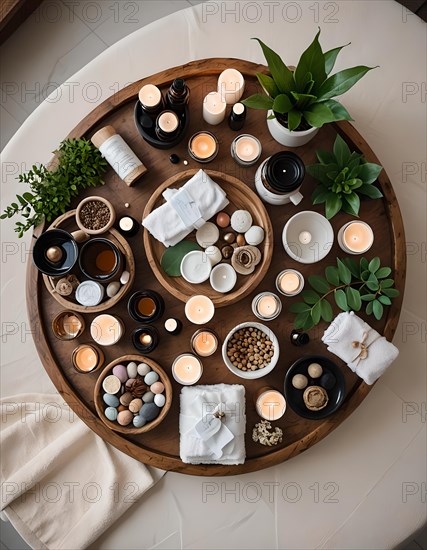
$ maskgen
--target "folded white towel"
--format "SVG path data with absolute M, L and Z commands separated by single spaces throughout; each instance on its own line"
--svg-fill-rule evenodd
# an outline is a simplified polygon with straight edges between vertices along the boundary
M 180 456 L 183 462 L 195 464 L 221 464 L 234 465 L 244 463 L 246 454 L 244 436 L 246 429 L 245 402 L 245 388 L 241 385 L 234 385 L 219 384 L 213 385 L 187 386 L 182 388 L 180 399 L 180 415 L 179 419 L 180 435 Z M 221 412 L 225 415 L 220 419 L 215 416 L 215 412 Z
M 163 243 L 165 247 L 173 246 L 182 240 L 192 231 L 200 227 L 213 216 L 227 206 L 229 202 L 225 193 L 220 186 L 209 177 L 203 170 L 199 170 L 181 189 L 165 189 L 163 196 L 167 202 L 154 210 L 142 221 L 142 225 L 158 240 Z
M 24 394 L 1 400 L 1 447 L 2 451 L 1 472 L 1 509 L 30 546 L 36 549 L 61 550 L 65 549 L 74 550 L 85 548 L 95 540 L 107 529 L 165 473 L 144 465 L 106 443 L 70 410 L 59 395 Z
M 328 346 L 328 350 L 339 357 L 360 377 L 369 385 L 372 385 L 398 356 L 399 350 L 353 312 L 340 313 L 329 326 L 322 337 L 322 341 Z

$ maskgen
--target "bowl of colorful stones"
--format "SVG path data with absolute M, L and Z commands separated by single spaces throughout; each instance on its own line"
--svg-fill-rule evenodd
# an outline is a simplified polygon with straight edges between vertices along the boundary
M 169 411 L 172 399 L 172 388 L 169 378 L 160 366 L 152 360 L 140 355 L 127 355 L 118 358 L 105 367 L 97 379 L 94 391 L 94 400 L 97 413 L 104 424 L 114 431 L 126 434 L 139 434 L 150 431 L 160 424 Z
M 310 355 L 298 359 L 289 369 L 285 377 L 284 391 L 287 402 L 297 414 L 305 418 L 318 420 L 326 418 L 337 410 L 341 405 L 345 396 L 345 381 L 341 369 L 329 358 L 319 355 Z
M 273 370 L 277 363 L 279 358 L 279 343 L 277 338 L 273 332 L 266 326 L 260 323 L 254 322 L 246 322 L 238 325 L 231 330 L 224 341 L 222 349 L 223 360 L 230 371 L 241 378 L 250 379 L 255 379 L 260 378 L 268 374 Z

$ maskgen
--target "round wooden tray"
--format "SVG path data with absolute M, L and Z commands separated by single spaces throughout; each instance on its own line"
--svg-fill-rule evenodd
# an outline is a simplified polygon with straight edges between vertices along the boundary
M 215 355 L 202 359 L 204 369 L 200 384 L 241 383 L 245 386 L 247 423 L 245 440 L 247 457 L 243 465 L 235 466 L 183 464 L 179 456 L 179 396 L 181 388 L 171 377 L 171 364 L 179 354 L 190 350 L 190 338 L 197 328 L 185 319 L 183 302 L 164 290 L 150 268 L 139 234 L 128 240 L 135 257 L 136 275 L 132 291 L 150 289 L 162 293 L 165 303 L 165 316 L 154 324 L 160 332 L 160 343 L 150 357 L 162 366 L 170 378 L 174 393 L 169 413 L 159 426 L 145 434 L 125 436 L 110 429 L 98 418 L 93 400 L 97 373 L 78 374 L 71 364 L 71 353 L 78 344 L 90 341 L 88 328 L 76 341 L 60 342 L 52 334 L 50 326 L 52 318 L 62 307 L 49 293 L 32 261 L 28 262 L 27 301 L 31 328 L 37 336 L 35 341 L 42 363 L 60 393 L 77 414 L 102 438 L 136 459 L 164 469 L 195 475 L 232 475 L 263 469 L 287 460 L 315 444 L 342 423 L 364 399 L 371 389 L 335 356 L 330 354 L 320 339 L 327 325 L 323 322 L 310 332 L 310 345 L 299 349 L 289 342 L 294 316 L 288 312 L 289 305 L 299 299 L 282 297 L 283 307 L 280 316 L 269 324 L 279 339 L 281 352 L 279 363 L 269 375 L 258 380 L 243 380 L 233 375 L 222 362 L 220 345 Z M 197 61 L 150 76 L 125 88 L 100 105 L 75 128 L 68 137 L 91 137 L 95 131 L 108 124 L 113 125 L 149 169 L 134 187 L 127 187 L 110 169 L 106 175 L 106 184 L 96 190 L 96 194 L 104 196 L 113 203 L 119 218 L 127 214 L 141 221 L 145 206 L 160 184 L 183 170 L 185 166 L 171 164 L 168 159 L 171 152 L 189 161 L 188 169 L 202 167 L 189 158 L 185 140 L 172 150 L 164 151 L 150 147 L 139 135 L 133 120 L 133 111 L 138 92 L 142 85 L 153 82 L 165 92 L 175 77 L 183 77 L 191 91 L 191 118 L 188 136 L 203 129 L 213 130 L 220 143 L 219 155 L 206 168 L 222 172 L 241 180 L 253 190 L 256 167 L 241 168 L 230 157 L 230 146 L 237 133 L 231 131 L 226 123 L 208 128 L 202 117 L 202 103 L 207 91 L 216 89 L 218 76 L 223 70 L 232 66 L 239 70 L 245 77 L 245 97 L 260 91 L 255 73 L 267 71 L 266 67 L 241 60 L 216 58 Z M 252 441 L 252 429 L 259 420 L 253 405 L 254 394 L 266 384 L 282 391 L 286 372 L 297 359 L 305 355 L 327 355 L 339 365 L 345 378 L 346 398 L 338 411 L 324 420 L 303 419 L 288 407 L 284 416 L 274 424 L 283 429 L 284 435 L 282 443 L 270 449 Z M 384 199 L 362 201 L 360 217 L 371 225 L 375 233 L 375 242 L 367 257 L 380 256 L 383 265 L 389 265 L 401 294 L 386 311 L 382 321 L 360 314 L 370 325 L 391 340 L 396 329 L 403 297 L 406 264 L 404 231 L 398 204 L 387 174 L 383 170 L 378 178 Z M 209 325 L 218 335 L 222 342 L 231 328 L 243 321 L 257 321 L 251 310 L 251 300 L 258 291 L 274 290 L 276 275 L 286 267 L 300 270 L 306 278 L 311 274 L 321 274 L 327 265 L 335 264 L 335 257 L 345 257 L 336 241 L 326 259 L 312 265 L 298 264 L 285 253 L 281 241 L 281 232 L 288 219 L 298 211 L 311 209 L 323 213 L 322 206 L 312 206 L 310 197 L 316 182 L 307 175 L 301 188 L 304 198 L 300 205 L 266 206 L 274 231 L 274 253 L 270 267 L 258 288 L 235 304 L 217 309 Z M 338 131 L 351 148 L 364 154 L 370 162 L 380 162 L 362 137 L 348 122 L 323 126 L 312 142 L 296 150 L 306 164 L 314 163 L 316 148 L 331 150 Z M 265 112 L 249 110 L 243 132 L 255 135 L 262 142 L 263 152 L 260 162 L 272 154 L 283 149 L 268 133 Z M 116 346 L 104 348 L 107 363 L 133 352 L 130 334 L 137 325 L 128 315 L 124 299 L 110 309 L 125 322 L 126 334 Z M 163 320 L 169 316 L 183 320 L 183 329 L 179 336 L 167 335 L 163 328 Z M 344 213 L 340 213 L 331 220 L 336 235 L 341 226 L 352 218 Z M 94 315 L 85 313 L 88 327 Z M 78 200 L 93 193 L 91 189 L 81 195 Z
M 158 241 L 145 229 L 144 234 L 144 244 L 148 260 L 157 279 L 165 289 L 181 301 L 186 302 L 193 294 L 202 294 L 210 297 L 216 307 L 226 306 L 236 302 L 246 296 L 257 287 L 264 277 L 270 265 L 273 252 L 273 230 L 271 222 L 263 203 L 255 193 L 235 177 L 217 171 L 205 170 L 208 175 L 225 191 L 230 204 L 223 210 L 231 213 L 236 210 L 241 209 L 247 210 L 251 213 L 254 225 L 258 225 L 263 228 L 267 237 L 258 247 L 262 253 L 262 259 L 260 263 L 255 269 L 254 273 L 248 276 L 238 275 L 236 286 L 234 290 L 226 294 L 215 291 L 208 282 L 196 285 L 188 283 L 183 277 L 169 277 L 163 270 L 161 266 L 161 259 L 165 249 L 164 245 Z M 179 188 L 187 182 L 199 169 L 192 169 L 177 174 L 169 179 L 157 188 L 150 198 L 144 210 L 143 219 L 147 217 L 151 212 L 165 202 L 161 194 L 169 187 Z M 186 238 L 195 241 L 195 230 Z
M 130 276 L 129 281 L 124 285 L 122 285 L 116 295 L 103 301 L 96 306 L 84 306 L 80 304 L 73 298 L 63 296 L 56 292 L 55 287 L 58 278 L 54 278 L 43 274 L 43 280 L 50 294 L 65 308 L 82 313 L 95 313 L 105 311 L 117 304 L 127 293 L 132 286 L 135 276 L 135 262 L 132 250 L 125 238 L 114 228 L 110 228 L 107 232 L 97 236 L 102 236 L 112 241 L 118 248 L 125 258 L 125 264 L 124 268 L 129 272 Z M 60 227 L 70 232 L 77 230 L 72 228 L 74 224 L 79 230 L 75 221 L 75 216 L 76 210 L 72 210 L 59 217 L 49 226 L 48 230 Z M 77 264 L 70 273 L 76 274 L 79 280 L 80 271 Z

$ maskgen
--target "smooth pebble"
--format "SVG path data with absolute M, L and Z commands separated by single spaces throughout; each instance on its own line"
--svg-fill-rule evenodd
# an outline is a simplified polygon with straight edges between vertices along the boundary
M 299 389 L 305 389 L 308 384 L 308 380 L 306 376 L 302 374 L 296 374 L 292 379 L 292 384 L 294 388 Z
M 129 379 L 128 375 L 127 370 L 125 366 L 121 364 L 117 364 L 112 370 L 113 375 L 114 375 L 123 383 L 124 383 Z
M 142 399 L 136 398 L 129 403 L 129 410 L 133 413 L 135 414 L 138 413 L 141 408 L 143 404 L 143 403 Z
M 147 422 L 154 420 L 159 415 L 160 411 L 160 409 L 156 404 L 152 403 L 147 403 L 142 406 L 142 407 L 139 414 L 146 419 Z
M 209 260 L 213 266 L 217 264 L 222 261 L 222 256 L 221 252 L 218 247 L 214 246 L 210 246 L 205 249 L 205 252 Z
M 146 423 L 147 422 L 145 418 L 141 416 L 138 415 L 133 418 L 133 426 L 136 428 L 142 428 Z
M 151 391 L 155 394 L 160 394 L 164 391 L 165 387 L 163 383 L 159 381 L 156 382 L 150 386 L 150 391 Z
M 137 364 L 134 362 L 129 362 L 127 366 L 127 373 L 129 378 L 136 378 L 137 374 Z
M 105 393 L 103 396 L 103 400 L 109 408 L 110 407 L 118 407 L 119 405 L 119 400 L 116 396 L 111 394 Z
M 327 390 L 331 390 L 335 385 L 336 384 L 336 380 L 335 376 L 331 373 L 325 372 L 320 379 L 320 383 L 322 387 L 323 387 Z
M 140 363 L 137 367 L 137 371 L 140 376 L 144 376 L 150 372 L 151 370 L 150 366 L 148 364 L 144 363 Z
M 162 407 L 165 405 L 166 399 L 165 395 L 161 394 L 158 394 L 154 396 L 154 402 L 157 406 L 161 408 Z
M 129 405 L 134 398 L 131 392 L 125 392 L 120 398 L 120 403 L 125 406 L 129 406 Z
M 109 394 L 114 394 L 118 393 L 121 388 L 121 382 L 119 378 L 117 376 L 113 375 L 108 375 L 104 380 L 102 384 L 104 391 Z
M 231 226 L 233 230 L 239 233 L 244 233 L 248 231 L 252 224 L 252 216 L 248 211 L 244 210 L 237 210 L 232 214 L 231 219 Z
M 123 271 L 120 278 L 120 283 L 123 285 L 127 284 L 130 278 L 130 273 L 127 271 Z
M 246 242 L 250 245 L 255 246 L 259 245 L 264 239 L 265 234 L 264 229 L 259 226 L 253 225 L 245 234 L 245 238 Z
M 146 403 L 152 403 L 154 400 L 154 393 L 150 391 L 149 391 L 145 393 L 144 394 L 142 397 L 143 402 Z
M 129 410 L 125 410 L 120 412 L 119 412 L 117 416 L 117 421 L 120 425 L 125 426 L 126 426 L 132 422 L 133 418 L 133 414 Z
M 308 367 L 308 374 L 313 378 L 317 378 L 321 376 L 323 372 L 323 370 L 321 366 L 317 363 L 311 363 Z
M 159 380 L 159 376 L 156 372 L 152 371 L 145 375 L 144 379 L 145 385 L 146 383 L 149 387 L 150 386 Z
M 115 421 L 116 420 L 118 416 L 118 412 L 116 408 L 112 406 L 110 406 L 105 409 L 105 415 L 107 419 L 111 421 Z
M 135 380 L 135 378 L 130 378 L 126 381 L 125 386 L 126 388 L 130 388 L 133 383 Z
M 107 296 L 111 298 L 115 296 L 118 292 L 120 288 L 120 284 L 118 281 L 114 281 L 110 283 L 109 283 L 107 287 L 106 292 Z

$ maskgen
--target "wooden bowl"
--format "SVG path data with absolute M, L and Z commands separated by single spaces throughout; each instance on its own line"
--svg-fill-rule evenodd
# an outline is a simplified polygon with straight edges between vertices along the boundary
M 234 177 L 217 171 L 206 170 L 207 174 L 224 190 L 230 203 L 224 210 L 231 214 L 234 210 L 243 209 L 249 211 L 253 219 L 253 224 L 261 226 L 265 232 L 265 238 L 259 247 L 262 254 L 262 259 L 253 274 L 246 276 L 238 275 L 237 282 L 232 292 L 225 294 L 215 291 L 208 281 L 197 285 L 189 283 L 182 277 L 170 277 L 163 270 L 161 266 L 161 259 L 165 249 L 164 245 L 158 241 L 145 229 L 143 239 L 148 261 L 157 279 L 167 291 L 184 303 L 195 294 L 202 294 L 208 296 L 213 302 L 216 307 L 221 307 L 237 302 L 253 291 L 263 279 L 268 270 L 272 259 L 273 245 L 273 231 L 271 222 L 267 212 L 262 202 L 258 197 L 246 184 Z M 192 169 L 178 173 L 167 180 L 156 189 L 148 201 L 143 214 L 143 218 L 147 217 L 152 211 L 165 203 L 162 194 L 167 187 L 181 188 L 199 169 Z M 195 241 L 195 230 L 186 237 L 186 239 Z
M 141 355 L 124 355 L 110 362 L 101 372 L 96 382 L 94 390 L 94 402 L 97 413 L 101 420 L 106 426 L 115 431 L 123 434 L 134 435 L 144 433 L 153 429 L 161 423 L 166 416 L 170 408 L 172 401 L 172 387 L 169 379 L 164 370 L 153 360 Z M 149 365 L 151 369 L 159 374 L 160 380 L 165 385 L 165 392 L 166 402 L 157 418 L 140 428 L 136 428 L 132 425 L 128 426 L 122 426 L 116 422 L 108 420 L 104 415 L 104 411 L 107 406 L 103 400 L 103 396 L 102 382 L 111 372 L 116 365 L 132 361 L 139 363 L 145 363 Z
M 125 238 L 114 228 L 110 228 L 103 236 L 113 242 L 121 252 L 125 260 L 124 265 L 124 269 L 130 273 L 129 282 L 121 286 L 117 294 L 111 298 L 104 299 L 101 303 L 95 306 L 84 306 L 78 303 L 74 297 L 59 295 L 55 289 L 58 279 L 43 274 L 43 279 L 46 287 L 49 292 L 55 299 L 59 303 L 65 308 L 82 313 L 98 313 L 107 310 L 117 304 L 128 292 L 133 284 L 135 276 L 135 262 L 132 250 Z M 52 223 L 48 230 L 60 227 L 70 232 L 74 231 L 75 225 L 75 214 L 76 210 L 71 210 L 58 218 Z M 75 274 L 81 283 L 81 273 L 76 265 L 69 274 Z
M 79 228 L 87 234 L 90 235 L 100 235 L 108 231 L 112 227 L 115 222 L 116 218 L 116 213 L 114 208 L 110 201 L 100 196 L 91 196 L 83 199 L 78 205 L 75 214 L 76 222 Z M 96 202 L 100 202 L 107 206 L 109 210 L 110 214 L 110 219 L 106 225 L 99 229 L 89 229 L 84 226 L 82 222 L 80 217 L 80 213 L 84 205 L 91 201 Z

